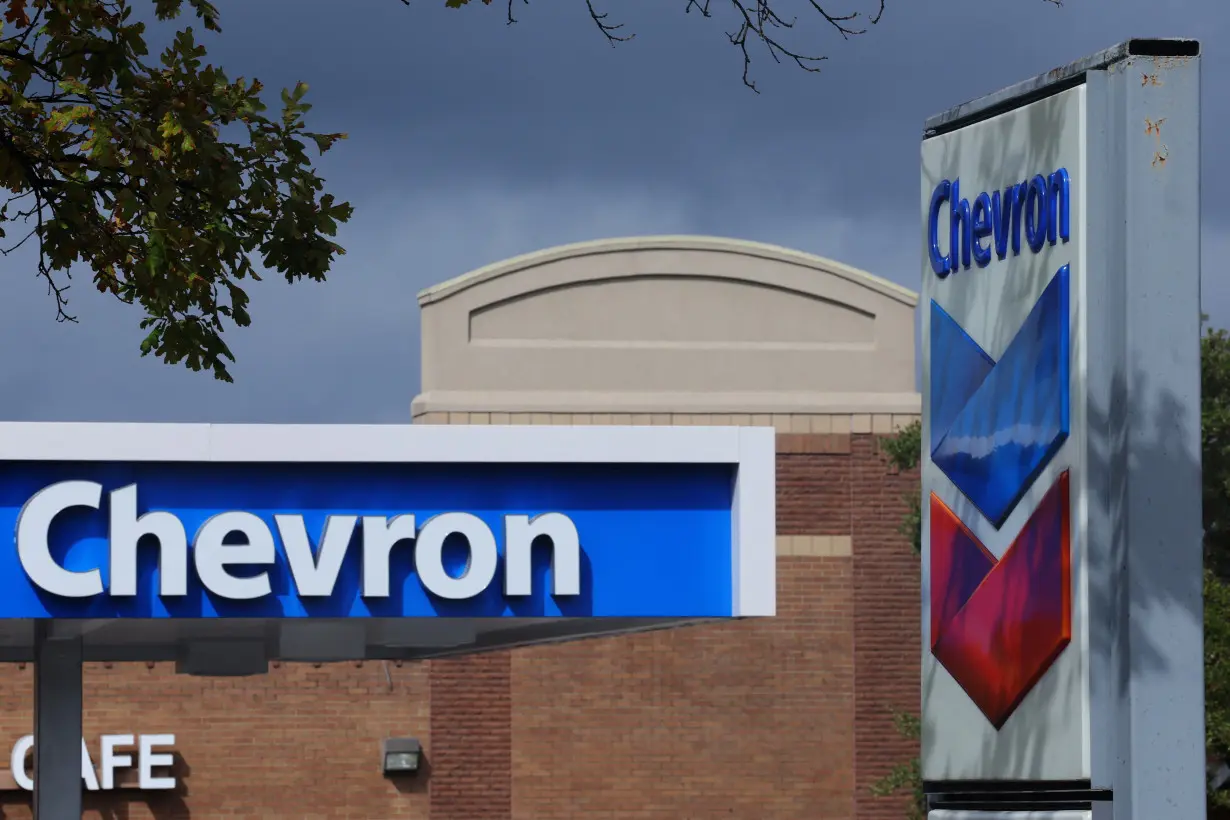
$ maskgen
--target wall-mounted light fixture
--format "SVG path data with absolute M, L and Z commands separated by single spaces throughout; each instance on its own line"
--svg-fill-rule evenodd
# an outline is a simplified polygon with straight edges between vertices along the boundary
M 421 757 L 421 744 L 416 738 L 387 738 L 382 741 L 382 771 L 385 776 L 393 776 L 414 774 L 419 769 Z

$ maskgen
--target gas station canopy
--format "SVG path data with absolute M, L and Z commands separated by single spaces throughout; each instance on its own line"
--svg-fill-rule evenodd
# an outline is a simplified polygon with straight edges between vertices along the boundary
M 263 672 L 270 660 L 409 659 L 653 628 L 699 620 L 774 614 L 774 442 L 772 429 L 683 427 L 462 427 L 11 423 L 0 425 L 0 525 L 13 531 L 14 549 L 0 553 L 0 660 L 31 661 L 39 638 L 81 639 L 82 660 L 173 660 L 186 673 L 231 675 Z

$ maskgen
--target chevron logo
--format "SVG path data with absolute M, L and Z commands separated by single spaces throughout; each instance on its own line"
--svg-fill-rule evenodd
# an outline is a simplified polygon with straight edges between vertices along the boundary
M 1065 471 L 1044 497 L 1011 546 L 998 562 L 938 496 L 931 495 L 931 651 L 998 730 L 1071 640 L 1070 535 L 1068 475 Z
M 1069 435 L 1069 268 L 1065 264 L 1052 279 L 998 363 L 992 360 L 936 302 L 931 303 L 931 394 L 930 408 L 932 461 L 998 530 Z
M 930 581 L 931 651 L 998 730 L 1071 640 L 1070 478 L 1066 470 L 1053 484 L 998 561 L 935 493 L 930 496 Z M 998 531 L 1069 436 L 1070 417 L 1069 266 L 1056 273 L 997 363 L 936 302 L 931 302 L 930 442 L 932 462 Z

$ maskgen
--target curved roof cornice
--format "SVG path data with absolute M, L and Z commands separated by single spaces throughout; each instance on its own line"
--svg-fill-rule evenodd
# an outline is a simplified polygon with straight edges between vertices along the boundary
M 798 265 L 841 278 L 879 293 L 911 307 L 916 306 L 919 298 L 916 292 L 870 273 L 826 258 L 774 245 L 743 240 L 706 236 L 669 235 L 614 238 L 562 245 L 506 259 L 474 270 L 428 288 L 418 294 L 419 305 L 429 305 L 487 281 L 552 262 L 601 254 L 657 250 L 726 253 Z

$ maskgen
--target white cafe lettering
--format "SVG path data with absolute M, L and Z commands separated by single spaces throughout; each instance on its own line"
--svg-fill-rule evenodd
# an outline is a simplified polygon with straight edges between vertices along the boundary
M 390 596 L 389 554 L 397 542 L 414 540 L 413 561 L 420 584 L 439 598 L 461 600 L 473 598 L 488 588 L 497 574 L 499 559 L 495 535 L 481 518 L 466 512 L 448 512 L 431 517 L 417 527 L 414 514 L 385 516 L 328 515 L 314 553 L 302 514 L 280 514 L 272 516 L 299 596 L 323 598 L 332 594 L 356 526 L 361 526 L 362 595 L 370 599 Z M 272 590 L 268 570 L 235 574 L 231 568 L 269 566 L 276 561 L 274 534 L 264 520 L 249 511 L 226 511 L 210 517 L 193 536 L 191 555 L 199 581 L 210 592 L 224 599 L 249 600 L 269 596 Z M 138 515 L 137 486 L 133 484 L 109 492 L 110 596 L 129 597 L 137 595 L 137 544 L 145 535 L 158 543 L 161 597 L 182 596 L 187 594 L 189 551 L 185 525 L 170 511 L 151 511 Z M 55 483 L 35 493 L 23 506 L 16 525 L 16 546 L 21 565 L 32 582 L 47 593 L 70 598 L 89 598 L 105 592 L 100 569 L 70 570 L 55 561 L 49 545 L 49 531 L 54 518 L 73 507 L 101 510 L 103 489 L 100 483 L 74 480 Z M 531 595 L 531 544 L 542 535 L 552 544 L 552 595 L 575 596 L 580 594 L 580 546 L 576 526 L 568 516 L 556 512 L 535 516 L 503 515 L 505 546 L 504 595 Z M 455 577 L 444 568 L 443 547 L 447 537 L 460 533 L 469 544 L 469 560 L 464 574 Z
M 165 750 L 175 745 L 175 734 L 104 734 L 100 739 L 100 765 L 97 771 L 83 737 L 81 747 L 81 761 L 82 779 L 87 790 L 92 791 L 116 789 L 116 772 L 135 766 L 133 756 L 129 751 L 120 751 L 136 746 L 137 787 L 141 790 L 170 790 L 177 786 L 175 777 L 155 773 L 155 769 L 165 773 L 174 764 L 174 755 Z M 27 764 L 35 741 L 33 735 L 25 735 L 12 746 L 10 758 L 11 775 L 19 789 L 33 791 L 34 783 Z

